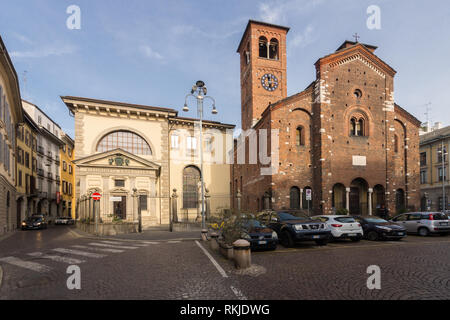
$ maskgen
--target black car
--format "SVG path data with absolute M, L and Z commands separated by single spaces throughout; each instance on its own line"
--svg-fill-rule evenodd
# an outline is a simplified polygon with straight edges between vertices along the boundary
M 270 228 L 263 224 L 259 221 L 254 219 L 247 219 L 242 224 L 243 234 L 243 238 L 250 242 L 251 248 L 253 250 L 263 249 L 274 250 L 276 249 L 278 241 L 278 237 L 277 233 Z
M 46 229 L 47 227 L 47 223 L 44 217 L 42 216 L 31 216 L 22 222 L 21 229 L 23 230 L 42 229 Z
M 406 229 L 392 222 L 387 221 L 381 218 L 374 216 L 354 216 L 355 220 L 359 222 L 362 226 L 365 238 L 373 241 L 382 239 L 383 240 L 399 240 L 406 237 Z
M 274 212 L 266 213 L 261 216 L 260 219 L 276 232 L 281 244 L 286 247 L 292 247 L 295 243 L 305 241 L 314 241 L 319 245 L 326 245 L 331 237 L 331 232 L 323 222 L 314 221 L 308 217 L 302 216 L 295 216 L 286 212 Z

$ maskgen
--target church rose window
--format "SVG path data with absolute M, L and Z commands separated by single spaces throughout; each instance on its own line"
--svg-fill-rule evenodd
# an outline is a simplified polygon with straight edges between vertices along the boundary
M 151 149 L 149 145 L 143 138 L 136 134 L 128 131 L 116 131 L 106 135 L 106 136 L 102 138 L 97 147 L 97 152 L 105 152 L 119 148 L 124 150 L 133 154 L 142 155 L 152 155 Z

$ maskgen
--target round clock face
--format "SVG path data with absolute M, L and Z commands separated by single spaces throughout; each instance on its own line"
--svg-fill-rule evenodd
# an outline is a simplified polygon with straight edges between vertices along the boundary
M 262 76 L 261 81 L 263 88 L 269 91 L 273 91 L 277 89 L 278 85 L 278 79 L 272 74 L 266 74 Z

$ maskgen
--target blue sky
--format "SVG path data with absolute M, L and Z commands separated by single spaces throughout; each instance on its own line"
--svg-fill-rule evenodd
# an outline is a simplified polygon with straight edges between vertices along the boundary
M 447 1 L 375 0 L 262 0 L 199 1 L 195 0 L 87 0 L 21 0 L 9 1 L 3 0 L 0 15 L 0 33 L 7 47 L 19 76 L 23 98 L 38 105 L 68 133 L 73 136 L 74 122 L 58 96 L 71 95 L 180 109 L 180 115 L 195 117 L 195 107 L 186 115 L 181 112 L 185 96 L 195 81 L 201 79 L 206 82 L 209 92 L 215 98 L 219 113 L 216 117 L 208 114 L 209 119 L 240 125 L 239 57 L 236 50 L 248 20 L 255 19 L 289 26 L 288 43 L 288 95 L 302 91 L 314 78 L 314 64 L 318 58 L 332 52 L 346 39 L 353 40 L 352 36 L 356 31 L 361 37 L 360 42 L 378 46 L 377 55 L 396 70 L 395 94 L 396 102 L 424 122 L 425 104 L 432 102 L 431 120 L 450 124 L 450 82 L 450 5 Z M 73 4 L 81 7 L 81 30 L 70 30 L 66 27 L 67 7 Z M 371 5 L 378 5 L 381 10 L 381 30 L 369 30 L 366 25 L 367 9 Z

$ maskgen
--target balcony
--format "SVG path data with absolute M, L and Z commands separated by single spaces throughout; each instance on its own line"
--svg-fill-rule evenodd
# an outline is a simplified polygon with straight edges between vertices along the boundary
M 42 169 L 38 169 L 37 173 L 38 173 L 39 176 L 44 176 L 44 170 Z

